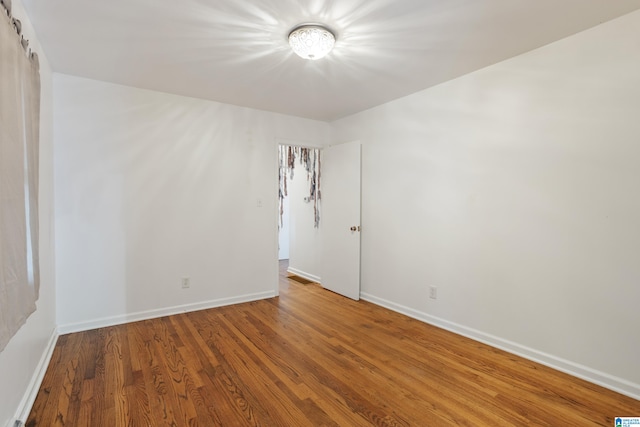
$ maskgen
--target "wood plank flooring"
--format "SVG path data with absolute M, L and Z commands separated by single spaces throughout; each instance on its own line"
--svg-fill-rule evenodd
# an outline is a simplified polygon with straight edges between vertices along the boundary
M 613 426 L 613 416 L 640 416 L 640 402 L 540 365 L 362 301 L 355 302 L 322 289 L 318 284 L 304 285 L 287 279 L 285 270 L 281 267 L 281 292 L 278 298 L 195 312 L 61 336 L 26 426 L 436 426 Z

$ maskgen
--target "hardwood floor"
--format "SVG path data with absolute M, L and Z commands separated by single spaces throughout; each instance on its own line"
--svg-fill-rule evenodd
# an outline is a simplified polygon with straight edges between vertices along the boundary
M 640 402 L 515 356 L 362 301 L 356 302 L 322 289 L 318 284 L 305 285 L 289 280 L 281 266 L 281 292 L 278 298 L 200 311 L 61 336 L 29 418 L 27 426 L 366 426 L 514 426 L 531 425 L 554 426 L 613 426 L 613 416 L 640 416 Z

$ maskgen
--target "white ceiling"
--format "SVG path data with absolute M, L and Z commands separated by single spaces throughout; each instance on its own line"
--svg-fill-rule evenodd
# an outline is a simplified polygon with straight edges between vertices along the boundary
M 640 8 L 639 0 L 214 0 L 22 0 L 54 71 L 100 80 L 321 120 L 330 121 L 398 98 L 528 51 Z M 335 50 L 327 57 L 318 61 L 303 60 L 290 51 L 285 37 L 294 26 L 307 22 L 323 22 L 337 34 Z

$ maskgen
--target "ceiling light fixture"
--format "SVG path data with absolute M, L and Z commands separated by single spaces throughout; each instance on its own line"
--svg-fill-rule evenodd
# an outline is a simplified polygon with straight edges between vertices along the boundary
M 303 24 L 293 29 L 288 36 L 289 43 L 294 52 L 299 56 L 305 59 L 317 60 L 327 55 L 332 49 L 335 43 L 335 37 L 333 33 L 323 26 L 315 24 Z

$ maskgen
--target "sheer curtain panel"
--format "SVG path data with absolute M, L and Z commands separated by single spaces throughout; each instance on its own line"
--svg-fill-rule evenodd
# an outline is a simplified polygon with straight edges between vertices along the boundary
M 40 88 L 39 65 L 37 56 L 28 49 L 28 41 L 22 37 L 20 21 L 11 17 L 10 0 L 0 0 L 0 352 L 4 349 L 9 340 L 26 321 L 29 315 L 35 311 L 39 290 L 38 175 Z

